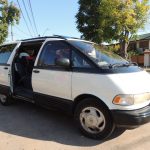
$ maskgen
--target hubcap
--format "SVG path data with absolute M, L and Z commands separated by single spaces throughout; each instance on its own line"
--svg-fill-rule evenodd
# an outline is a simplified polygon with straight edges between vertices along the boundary
M 6 96 L 4 95 L 0 95 L 0 101 L 3 103 L 7 102 L 6 101 Z
M 83 109 L 80 115 L 80 121 L 83 128 L 88 132 L 96 134 L 102 132 L 104 130 L 106 122 L 105 124 L 105 118 L 102 112 L 96 108 L 94 107 L 88 107 L 84 109 Z

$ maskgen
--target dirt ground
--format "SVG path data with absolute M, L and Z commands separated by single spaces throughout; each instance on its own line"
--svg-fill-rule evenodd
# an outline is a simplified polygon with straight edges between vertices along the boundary
M 8 107 L 0 106 L 0 150 L 81 150 L 102 150 L 100 149 L 109 150 L 148 150 L 150 146 L 150 123 L 133 130 L 129 130 L 121 134 L 117 133 L 107 141 L 97 141 L 89 139 L 85 137 L 79 132 L 74 124 L 73 120 L 71 117 L 64 114 L 60 112 L 52 111 L 41 108 L 28 103 L 20 102 L 16 104 Z

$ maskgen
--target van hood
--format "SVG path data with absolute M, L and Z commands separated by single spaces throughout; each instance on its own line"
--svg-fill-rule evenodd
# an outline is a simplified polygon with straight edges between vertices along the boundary
M 130 73 L 126 73 L 116 74 L 108 75 L 109 79 L 113 82 L 122 93 L 119 94 L 140 94 L 150 92 L 150 74 L 145 71 L 139 71 L 141 72 Z

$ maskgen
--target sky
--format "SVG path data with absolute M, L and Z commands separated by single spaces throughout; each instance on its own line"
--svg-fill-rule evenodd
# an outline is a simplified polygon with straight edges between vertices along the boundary
M 76 21 L 75 16 L 78 11 L 78 0 L 31 0 L 33 11 L 35 18 L 36 25 L 38 30 L 38 34 L 46 36 L 57 35 L 63 35 L 67 36 L 80 37 L 81 34 L 78 31 L 76 27 Z M 30 38 L 31 36 L 27 28 L 24 20 L 22 16 L 21 15 L 21 19 L 19 25 L 15 25 L 13 28 L 14 39 L 17 40 L 19 39 Z M 22 0 L 19 0 L 23 13 L 26 19 L 27 22 L 28 20 L 28 25 L 33 35 L 34 35 L 33 32 L 32 27 L 29 21 L 27 16 L 23 5 Z M 26 4 L 29 14 L 30 12 L 30 10 L 28 6 L 28 0 L 24 0 Z M 7 40 L 11 40 L 10 28 L 9 30 L 9 36 Z M 13 0 L 14 3 L 18 6 L 17 0 Z M 8 0 L 10 1 L 12 0 Z
M 78 5 L 78 0 L 30 0 L 32 5 L 33 12 L 38 32 L 38 34 L 42 36 L 61 35 L 76 37 L 80 38 L 81 34 L 77 29 L 76 26 L 76 20 L 75 15 L 77 14 L 79 6 Z M 29 38 L 33 37 L 37 37 L 37 33 L 35 36 L 35 27 L 33 30 L 30 23 L 23 5 L 23 0 L 18 0 L 21 6 L 22 11 L 31 33 L 29 33 L 28 28 L 27 30 L 26 24 L 21 14 L 21 19 L 19 25 L 17 25 L 13 26 L 13 39 L 16 40 Z M 144 30 L 140 30 L 138 34 L 149 33 L 150 31 L 149 22 L 146 26 Z M 24 0 L 27 7 L 27 9 L 30 15 L 30 19 L 32 20 L 31 16 L 31 12 L 28 4 L 29 0 Z M 12 40 L 11 35 L 11 31 L 9 28 L 9 35 L 7 39 L 7 41 L 11 41 Z M 9 0 L 7 1 L 12 1 L 18 6 L 17 0 Z

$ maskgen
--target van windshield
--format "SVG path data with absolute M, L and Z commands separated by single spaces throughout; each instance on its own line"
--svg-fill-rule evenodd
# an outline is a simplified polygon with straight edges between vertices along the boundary
M 106 50 L 97 44 L 84 41 L 70 40 L 69 43 L 70 43 L 74 46 L 79 49 L 87 55 L 91 57 L 92 60 L 96 62 L 99 66 L 103 67 L 104 66 L 112 66 L 118 64 L 121 66 L 125 65 L 123 64 L 128 64 L 130 63 L 118 55 L 111 52 L 107 50 Z

